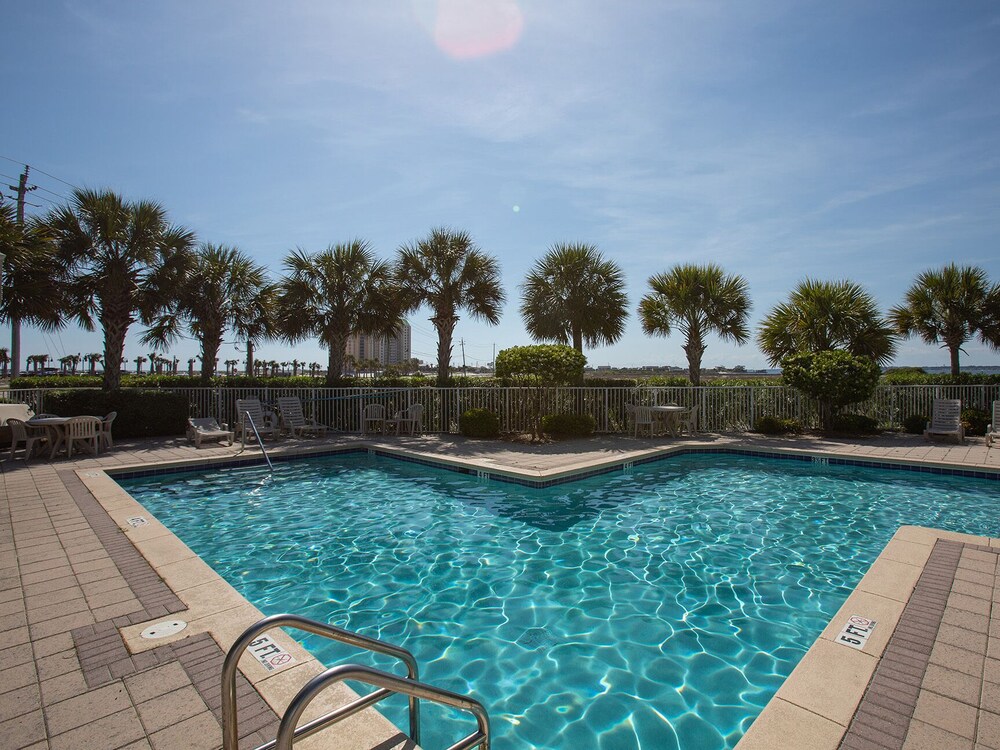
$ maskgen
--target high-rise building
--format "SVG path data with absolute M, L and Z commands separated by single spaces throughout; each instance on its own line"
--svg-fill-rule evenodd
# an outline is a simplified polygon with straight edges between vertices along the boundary
M 348 339 L 345 350 L 346 356 L 352 356 L 357 360 L 377 360 L 382 365 L 392 365 L 404 363 L 411 359 L 411 327 L 405 320 L 397 331 L 396 335 L 388 338 L 356 334 Z

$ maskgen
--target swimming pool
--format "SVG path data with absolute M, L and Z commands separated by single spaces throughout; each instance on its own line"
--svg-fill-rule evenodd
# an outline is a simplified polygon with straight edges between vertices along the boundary
M 272 478 L 256 469 L 175 474 L 120 483 L 245 596 L 266 613 L 294 612 L 401 644 L 416 654 L 423 680 L 480 698 L 491 713 L 496 748 L 732 748 L 823 628 L 900 524 L 915 524 L 996 536 L 997 482 L 721 454 L 687 455 L 554 487 L 532 489 L 363 454 L 278 463 Z M 468 718 L 424 706 L 424 745 L 433 749 L 469 732 Z M 340 646 L 304 641 L 327 664 L 349 660 L 391 668 Z M 398 725 L 405 726 L 401 703 L 385 710 Z

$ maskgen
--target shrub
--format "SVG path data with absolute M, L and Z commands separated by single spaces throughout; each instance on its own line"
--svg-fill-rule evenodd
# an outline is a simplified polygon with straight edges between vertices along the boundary
M 913 414 L 906 417 L 902 423 L 903 429 L 906 433 L 913 434 L 923 434 L 929 418 L 923 414 Z
M 593 434 L 596 424 L 593 416 L 580 414 L 563 413 L 543 416 L 541 424 L 543 432 L 547 433 L 557 438 L 585 437 Z
M 877 420 L 867 416 L 858 414 L 847 413 L 834 416 L 831 428 L 832 431 L 851 435 L 867 435 L 878 434 L 880 430 Z
M 45 411 L 65 416 L 89 415 L 103 416 L 112 411 L 119 412 L 112 428 L 115 437 L 145 437 L 179 435 L 184 433 L 189 412 L 189 401 L 185 395 L 153 390 L 132 390 L 112 391 L 70 389 L 54 391 L 45 395 L 44 406 Z
M 850 404 L 863 401 L 873 394 L 878 383 L 880 372 L 878 365 L 868 357 L 856 356 L 844 351 L 821 351 L 790 355 L 782 360 L 782 378 L 784 382 L 818 401 L 820 405 L 820 412 L 824 428 L 832 430 L 834 419 L 842 408 Z
M 797 420 L 780 418 L 773 416 L 763 416 L 758 418 L 754 426 L 754 431 L 760 433 L 769 435 L 792 434 L 801 432 L 802 426 Z
M 459 420 L 459 427 L 461 434 L 468 437 L 483 438 L 497 438 L 500 433 L 500 419 L 494 412 L 484 408 L 473 408 L 462 413 Z
M 961 421 L 965 429 L 966 435 L 977 435 L 981 436 L 986 434 L 986 430 L 991 421 L 991 414 L 986 410 L 973 407 L 969 407 L 962 410 L 961 415 Z

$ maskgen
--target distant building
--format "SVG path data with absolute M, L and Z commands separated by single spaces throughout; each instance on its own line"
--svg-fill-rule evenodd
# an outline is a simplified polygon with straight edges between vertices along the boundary
M 395 336 L 386 338 L 357 334 L 348 339 L 345 352 L 348 357 L 352 356 L 357 360 L 378 360 L 381 365 L 389 365 L 402 364 L 411 360 L 411 327 L 405 320 L 398 330 Z

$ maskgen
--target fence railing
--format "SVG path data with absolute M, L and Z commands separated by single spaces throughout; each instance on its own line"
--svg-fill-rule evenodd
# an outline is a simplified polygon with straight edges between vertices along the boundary
M 699 425 L 706 431 L 744 431 L 750 429 L 761 415 L 795 419 L 807 427 L 816 427 L 818 419 L 816 404 L 788 386 L 768 386 L 549 388 L 462 387 L 458 388 L 283 388 L 261 387 L 233 388 L 160 388 L 187 396 L 192 416 L 214 416 L 221 422 L 236 421 L 236 399 L 258 397 L 265 405 L 282 396 L 297 396 L 302 401 L 306 414 L 329 426 L 345 432 L 360 432 L 362 410 L 367 403 L 382 403 L 390 414 L 416 403 L 423 405 L 423 431 L 428 432 L 457 432 L 459 415 L 470 408 L 485 408 L 499 414 L 502 431 L 529 431 L 536 402 L 541 414 L 566 413 L 588 414 L 594 418 L 598 433 L 619 433 L 627 431 L 625 404 L 657 405 L 670 403 L 699 408 Z M 899 428 L 906 417 L 916 414 L 929 415 L 935 398 L 958 398 L 965 407 L 989 410 L 994 400 L 1000 400 L 1000 385 L 882 385 L 869 400 L 850 406 L 849 411 L 875 418 L 885 428 Z M 7 400 L 27 403 L 37 414 L 46 411 L 46 389 L 21 389 L 1 393 Z

